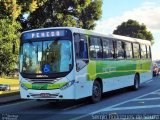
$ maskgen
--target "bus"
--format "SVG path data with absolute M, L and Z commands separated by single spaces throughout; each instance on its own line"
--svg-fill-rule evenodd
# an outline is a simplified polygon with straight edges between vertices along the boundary
M 20 85 L 20 94 L 22 99 L 40 99 L 63 100 L 75 100 L 87 97 L 90 97 L 93 103 L 100 102 L 102 95 L 102 93 L 130 86 L 136 90 L 140 87 L 140 84 L 152 78 L 152 71 L 151 48 L 151 42 L 146 40 L 139 39 L 117 35 L 112 34 L 108 35 L 99 34 L 88 30 L 78 28 L 70 27 L 54 27 L 52 28 L 46 28 L 31 30 L 23 32 L 21 36 L 20 47 L 20 54 L 19 59 L 20 69 L 19 73 Z

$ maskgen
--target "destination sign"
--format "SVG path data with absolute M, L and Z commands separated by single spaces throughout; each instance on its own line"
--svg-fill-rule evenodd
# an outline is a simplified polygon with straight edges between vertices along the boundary
M 62 37 L 66 36 L 67 32 L 67 30 L 43 30 L 39 31 L 27 32 L 22 35 L 22 40 L 34 39 L 39 38 L 55 37 Z

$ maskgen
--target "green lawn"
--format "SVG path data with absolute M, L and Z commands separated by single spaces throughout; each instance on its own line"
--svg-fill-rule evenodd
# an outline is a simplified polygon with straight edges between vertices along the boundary
M 15 84 L 18 85 L 19 84 L 19 80 L 17 79 L 12 79 L 0 78 L 0 84 L 7 84 L 11 85 Z

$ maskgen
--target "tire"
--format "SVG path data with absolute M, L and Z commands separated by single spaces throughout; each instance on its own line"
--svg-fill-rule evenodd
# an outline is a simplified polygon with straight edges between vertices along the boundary
M 133 90 L 138 90 L 140 86 L 140 79 L 138 74 L 135 74 L 134 81 Z
M 153 72 L 153 77 L 157 76 L 156 75 L 154 71 Z
M 101 86 L 99 82 L 95 80 L 93 84 L 92 92 L 91 101 L 92 103 L 96 103 L 100 101 L 102 96 L 102 91 Z

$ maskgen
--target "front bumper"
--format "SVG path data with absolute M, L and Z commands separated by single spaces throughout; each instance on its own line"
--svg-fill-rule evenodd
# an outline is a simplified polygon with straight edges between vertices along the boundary
M 71 86 L 63 90 L 59 89 L 47 90 L 37 90 L 29 89 L 27 90 L 21 87 L 20 88 L 20 94 L 22 99 L 75 99 L 74 88 L 75 90 L 74 85 Z

